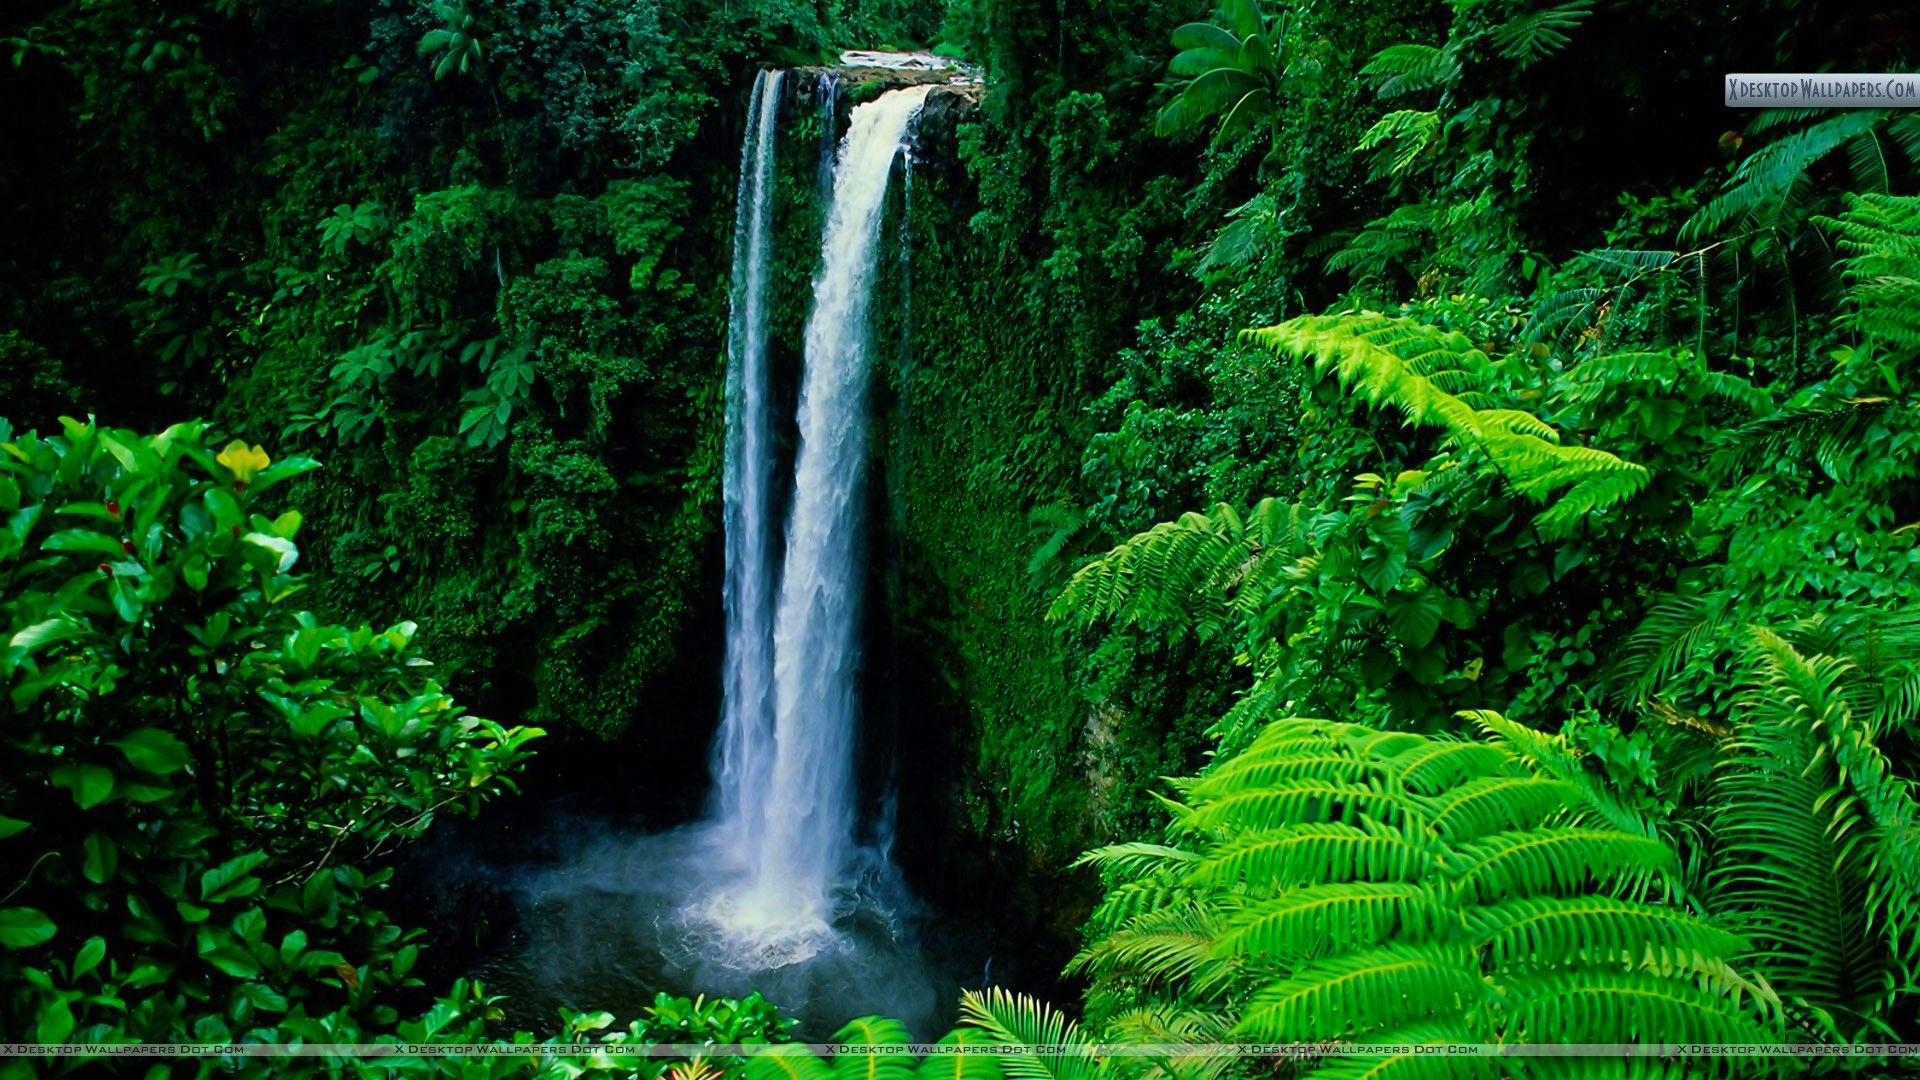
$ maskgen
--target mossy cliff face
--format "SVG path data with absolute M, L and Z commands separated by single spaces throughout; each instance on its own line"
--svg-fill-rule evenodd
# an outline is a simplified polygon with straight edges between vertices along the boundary
M 1004 911 L 1029 914 L 1028 933 L 1069 940 L 1088 883 L 1065 871 L 1078 850 L 1117 831 L 1138 791 L 1114 792 L 1115 777 L 1130 770 L 1112 759 L 1114 728 L 1135 722 L 1124 710 L 1092 705 L 1079 686 L 1080 645 L 1048 622 L 1044 614 L 1059 584 L 1056 569 L 1030 566 L 1047 533 L 1031 523 L 1035 509 L 1073 503 L 1087 436 L 1084 402 L 1091 396 L 1070 367 L 1053 361 L 1070 354 L 1069 327 L 1036 309 L 1019 253 L 1004 248 L 979 220 L 986 212 L 979 148 L 989 122 L 972 93 L 935 91 L 919 124 L 900 240 L 907 248 L 906 265 L 888 285 L 897 295 L 876 333 L 897 352 L 878 383 L 875 491 L 884 495 L 875 596 L 885 596 L 885 648 L 898 718 L 903 861 L 929 891 L 988 899 Z M 916 858 L 921 850 L 991 852 L 982 859 Z M 1166 739 L 1153 732 L 1141 745 L 1163 748 Z

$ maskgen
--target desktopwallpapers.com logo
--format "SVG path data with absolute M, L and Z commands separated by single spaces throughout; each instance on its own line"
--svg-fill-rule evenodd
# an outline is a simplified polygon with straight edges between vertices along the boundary
M 1920 74 L 1865 73 L 1777 74 L 1736 74 L 1725 75 L 1725 105 L 1734 108 L 1778 108 L 1782 107 L 1817 108 L 1920 108 Z

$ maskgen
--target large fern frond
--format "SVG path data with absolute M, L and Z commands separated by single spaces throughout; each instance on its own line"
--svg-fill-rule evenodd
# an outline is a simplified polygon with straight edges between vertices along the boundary
M 1477 715 L 1498 742 L 1473 742 L 1308 719 L 1275 720 L 1200 777 L 1182 783 L 1169 845 L 1194 856 L 1174 859 L 1155 846 L 1111 849 L 1092 860 L 1118 873 L 1145 866 L 1146 877 L 1116 887 L 1131 915 L 1090 942 L 1075 967 L 1090 974 L 1103 1009 L 1210 1009 L 1232 1038 L 1275 1042 L 1339 1038 L 1361 1040 L 1489 1042 L 1538 1036 L 1532 1025 L 1558 1015 L 1538 994 L 1549 985 L 1587 996 L 1596 1041 L 1666 1038 L 1659 1024 L 1765 1042 L 1775 1021 L 1771 991 L 1735 966 L 1745 941 L 1683 909 L 1645 900 L 1677 892 L 1675 854 L 1650 832 L 1606 828 L 1580 783 L 1542 772 L 1542 762 L 1579 769 L 1563 742 L 1488 713 Z M 1329 1060 L 1330 1075 L 1421 1075 L 1412 1056 Z
M 1836 687 L 1836 665 L 1801 657 L 1776 635 L 1755 631 L 1756 681 L 1743 698 L 1736 733 L 1728 742 L 1716 786 L 1713 823 L 1717 848 L 1710 880 L 1712 902 L 1733 927 L 1753 940 L 1762 969 L 1782 994 L 1809 1005 L 1831 1036 L 1854 1037 L 1883 1012 L 1896 989 L 1899 961 L 1911 952 L 1910 891 L 1896 900 L 1888 886 L 1910 888 L 1914 852 L 1893 847 L 1886 865 L 1874 860 L 1891 845 L 1910 844 L 1911 794 L 1887 785 L 1879 762 L 1857 757 L 1869 796 L 1842 775 L 1835 750 L 1848 745 L 1851 719 Z M 1890 833 L 1874 820 L 1874 805 L 1893 827 Z
M 993 1055 L 982 1050 L 992 1042 L 986 1033 L 977 1029 L 960 1028 L 951 1032 L 936 1044 L 936 1049 L 921 1061 L 914 1073 L 914 1080 L 1002 1080 L 1003 1073 Z
M 1849 195 L 1845 212 L 1836 219 L 1820 219 L 1834 234 L 1843 259 L 1842 272 L 1847 285 L 1847 302 L 1854 327 L 1871 344 L 1906 358 L 1920 353 L 1920 197 L 1871 194 Z
M 1692 216 L 1681 230 L 1682 241 L 1690 242 L 1710 238 L 1731 227 L 1750 229 L 1766 224 L 1768 219 L 1793 204 L 1795 192 L 1809 183 L 1809 170 L 1853 140 L 1873 137 L 1874 130 L 1889 118 L 1886 110 L 1851 110 L 1837 112 L 1770 142 L 1740 164 L 1726 190 Z
M 1121 624 L 1163 629 L 1176 636 L 1190 631 L 1203 639 L 1245 624 L 1249 616 L 1268 599 L 1279 579 L 1306 550 L 1304 531 L 1309 517 L 1299 506 L 1265 498 L 1244 515 L 1224 503 L 1203 514 L 1190 512 L 1135 536 L 1079 569 L 1048 610 L 1049 619 L 1088 622 L 1110 617 Z
M 965 991 L 961 1001 L 961 1025 L 981 1031 L 1004 1052 L 995 1055 L 1003 1074 L 1011 1080 L 1097 1080 L 1100 1069 L 1086 1038 L 1078 1026 L 1053 1007 L 1028 996 L 993 988 L 982 991 Z
M 1564 444 L 1552 427 L 1521 410 L 1475 408 L 1459 392 L 1488 380 L 1492 362 L 1461 333 L 1436 329 L 1411 319 L 1366 312 L 1332 316 L 1303 316 L 1276 326 L 1250 332 L 1245 336 L 1283 355 L 1311 360 L 1316 374 L 1333 374 L 1343 388 L 1374 407 L 1389 406 L 1404 414 L 1409 424 L 1442 428 L 1452 443 L 1481 451 L 1515 492 L 1549 506 L 1534 521 L 1544 536 L 1570 533 L 1591 515 L 1630 498 L 1644 487 L 1650 476 L 1645 468 L 1598 449 Z
M 1570 0 L 1564 3 L 1519 15 L 1502 24 L 1493 31 L 1492 40 L 1500 54 L 1524 68 L 1564 48 L 1571 40 L 1570 35 L 1592 12 L 1593 0 Z
M 916 1072 L 912 1057 L 904 1052 L 836 1052 L 834 1059 L 834 1080 L 910 1080 Z M 872 1048 L 903 1047 L 913 1039 L 903 1024 L 894 1019 L 876 1016 L 868 1016 L 851 1020 L 832 1036 L 831 1042 L 837 1045 Z

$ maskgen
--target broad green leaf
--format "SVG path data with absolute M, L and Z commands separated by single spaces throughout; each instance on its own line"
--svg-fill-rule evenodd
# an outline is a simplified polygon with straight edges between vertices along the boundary
M 1266 89 L 1262 88 L 1250 92 L 1238 101 L 1226 115 L 1216 133 L 1215 143 L 1222 145 L 1229 143 L 1270 116 L 1273 110 L 1271 95 Z
M 84 855 L 83 874 L 89 880 L 97 884 L 104 884 L 112 879 L 118 868 L 118 846 L 112 838 L 96 830 L 90 833 L 83 842 Z
M 106 954 L 106 944 L 103 938 L 96 936 L 88 939 L 79 950 L 72 965 L 71 974 L 72 978 L 77 979 L 89 973 L 96 968 Z
M 87 529 L 69 529 L 51 534 L 43 543 L 42 549 L 52 551 L 81 551 L 111 555 L 117 558 L 125 555 L 120 540 L 106 534 Z
M 1188 83 L 1181 93 L 1160 112 L 1155 131 L 1162 135 L 1174 134 L 1193 127 L 1208 118 L 1226 110 L 1249 94 L 1262 88 L 1263 84 L 1252 75 L 1235 68 L 1219 68 L 1207 72 Z
M 321 463 L 313 459 L 304 457 L 291 457 L 273 464 L 254 475 L 249 486 L 249 491 L 252 495 L 257 496 L 277 484 L 322 467 Z
M 1168 70 L 1172 75 L 1189 78 L 1197 77 L 1217 68 L 1230 68 L 1239 66 L 1238 52 L 1217 49 L 1205 48 L 1186 50 L 1177 54 L 1169 63 Z
M 196 934 L 197 950 L 200 957 L 213 967 L 237 978 L 250 979 L 258 976 L 262 971 L 259 962 L 225 930 L 216 927 L 202 926 Z
M 187 746 L 171 733 L 153 728 L 142 728 L 112 744 L 120 749 L 135 768 L 158 775 L 168 775 L 186 766 L 191 760 L 191 754 Z
M 9 643 L 12 648 L 22 648 L 31 651 L 44 644 L 75 638 L 86 633 L 88 627 L 67 617 L 56 617 L 33 624 L 15 633 Z
M 12 948 L 26 948 L 41 944 L 53 938 L 57 931 L 56 924 L 41 911 L 28 907 L 0 909 L 0 945 Z
M 1441 623 L 1445 607 L 1444 597 L 1434 591 L 1426 591 L 1416 596 L 1392 595 L 1385 602 L 1389 625 L 1395 637 L 1415 649 L 1425 648 L 1433 639 Z
M 114 776 L 107 768 L 89 764 L 68 764 L 54 770 L 50 777 L 52 783 L 69 791 L 77 805 L 83 810 L 92 808 L 107 799 L 112 793 L 114 786 Z
M 264 863 L 267 857 L 264 853 L 252 852 L 235 857 L 201 874 L 200 894 L 203 901 L 214 903 L 253 894 L 260 886 L 259 880 L 249 876 L 252 871 Z
M 36 1030 L 37 1040 L 43 1044 L 57 1044 L 66 1042 L 73 1032 L 76 1021 L 66 998 L 51 999 L 41 1006 L 37 1019 Z
M 298 549 L 290 540 L 257 532 L 245 534 L 244 540 L 248 543 L 267 550 L 271 555 L 276 572 L 285 573 L 293 567 L 298 557 Z
M 1186 51 L 1209 49 L 1236 55 L 1241 45 L 1240 39 L 1224 28 L 1207 23 L 1191 22 L 1179 26 L 1172 32 L 1171 42 L 1175 48 Z

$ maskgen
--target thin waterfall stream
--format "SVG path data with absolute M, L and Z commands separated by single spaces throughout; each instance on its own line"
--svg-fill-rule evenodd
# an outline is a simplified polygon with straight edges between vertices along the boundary
M 773 257 L 773 185 L 783 71 L 762 71 L 755 80 L 743 145 L 732 264 L 726 392 L 726 434 L 723 487 L 724 567 L 723 601 L 727 633 L 723 670 L 723 714 L 714 752 L 714 816 L 724 827 L 741 830 L 764 817 L 764 797 L 772 766 L 773 634 L 776 579 L 772 473 L 775 463 L 771 417 L 772 388 L 768 352 L 769 286 Z

